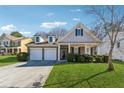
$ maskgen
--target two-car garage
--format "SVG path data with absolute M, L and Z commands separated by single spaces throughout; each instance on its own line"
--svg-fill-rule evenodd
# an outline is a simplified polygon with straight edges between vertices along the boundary
M 30 48 L 30 60 L 57 60 L 57 48 Z

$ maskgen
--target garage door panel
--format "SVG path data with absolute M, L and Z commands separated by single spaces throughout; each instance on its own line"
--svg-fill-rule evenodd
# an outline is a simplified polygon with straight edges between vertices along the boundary
M 44 60 L 56 60 L 56 51 L 57 53 L 56 48 L 45 48 L 44 51 Z
M 30 60 L 42 60 L 42 48 L 31 48 L 30 51 Z

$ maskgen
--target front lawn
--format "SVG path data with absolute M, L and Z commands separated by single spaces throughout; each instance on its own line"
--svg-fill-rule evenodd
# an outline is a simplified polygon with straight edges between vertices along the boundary
M 108 72 L 106 70 L 107 66 L 108 65 L 104 63 L 98 64 L 80 64 L 71 64 L 59 65 L 55 65 L 51 73 L 44 86 L 42 87 L 46 87 L 51 88 L 51 87 L 58 88 L 74 88 L 72 87 L 81 88 L 79 87 L 86 88 L 124 88 L 124 63 L 116 62 L 114 62 L 115 70 L 116 71 Z
M 0 66 L 11 65 L 9 64 L 14 64 L 18 62 L 16 58 L 16 56 L 0 56 Z

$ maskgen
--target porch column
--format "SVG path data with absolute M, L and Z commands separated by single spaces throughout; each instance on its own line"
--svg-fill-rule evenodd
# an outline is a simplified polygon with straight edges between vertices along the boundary
M 60 45 L 58 45 L 58 62 L 60 59 Z
M 14 53 L 14 48 L 12 48 L 12 53 Z
M 17 53 L 19 53 L 19 48 L 17 48 Z
M 88 50 L 88 54 L 91 55 L 91 47 L 89 47 Z
M 100 55 L 100 47 L 98 45 L 97 50 L 97 55 Z
M 85 54 L 89 54 L 87 52 L 87 45 L 85 45 Z
M 68 52 L 69 54 L 71 50 L 70 49 L 70 44 L 68 44 Z
M 5 49 L 5 53 L 9 52 L 8 51 L 6 47 Z

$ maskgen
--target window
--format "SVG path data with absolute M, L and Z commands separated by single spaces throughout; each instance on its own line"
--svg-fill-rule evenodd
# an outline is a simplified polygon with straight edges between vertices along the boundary
M 7 42 L 9 41 L 4 41 L 4 46 L 7 47 L 9 43 Z
M 50 43 L 53 42 L 53 37 L 51 36 L 49 36 L 49 41 Z
M 120 42 L 117 42 L 117 48 L 120 48 Z
M 40 39 L 38 35 L 36 38 L 35 36 L 35 42 L 40 42 Z
M 75 36 L 83 36 L 83 30 L 84 29 L 79 28 L 75 29 Z

